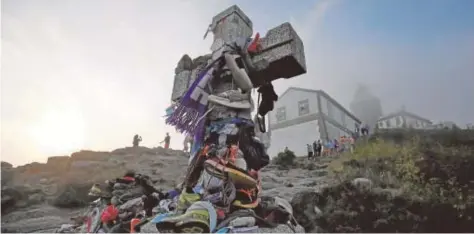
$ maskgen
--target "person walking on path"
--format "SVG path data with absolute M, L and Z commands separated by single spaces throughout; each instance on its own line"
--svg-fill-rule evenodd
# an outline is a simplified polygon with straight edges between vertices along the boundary
M 170 143 L 170 138 L 169 133 L 166 133 L 165 139 L 161 142 L 160 143 L 160 144 L 164 142 L 165 143 L 164 147 L 165 149 L 169 149 Z

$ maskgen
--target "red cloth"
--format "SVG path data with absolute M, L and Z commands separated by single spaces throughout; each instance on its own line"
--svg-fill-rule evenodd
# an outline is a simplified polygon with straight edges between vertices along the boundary
M 260 48 L 259 49 L 260 45 L 260 35 L 258 32 L 255 37 L 248 47 L 247 50 L 249 51 L 247 52 L 254 53 L 258 52 Z
M 117 218 L 119 211 L 114 205 L 110 205 L 106 207 L 106 208 L 103 212 L 101 216 L 101 220 L 104 224 L 105 223 L 115 220 Z
M 124 176 L 123 179 L 129 181 L 135 181 L 135 178 L 126 176 Z
M 165 143 L 164 148 L 167 149 L 169 148 L 169 143 Z

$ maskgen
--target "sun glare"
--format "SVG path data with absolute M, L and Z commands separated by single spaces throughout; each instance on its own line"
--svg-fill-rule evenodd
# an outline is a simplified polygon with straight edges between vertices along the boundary
M 36 124 L 31 129 L 32 136 L 38 147 L 40 152 L 48 156 L 67 155 L 82 148 L 84 144 L 85 124 L 84 119 L 80 113 L 69 111 L 50 111 L 43 114 Z

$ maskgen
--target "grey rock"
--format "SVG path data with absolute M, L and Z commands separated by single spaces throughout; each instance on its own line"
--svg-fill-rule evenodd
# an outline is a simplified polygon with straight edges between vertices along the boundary
M 368 190 L 372 189 L 373 185 L 373 183 L 370 179 L 364 178 L 356 178 L 351 181 L 351 182 L 353 185 L 359 189 L 364 190 Z
M 214 37 L 214 42 L 218 38 L 225 42 L 232 42 L 239 38 L 248 38 L 252 36 L 253 32 L 252 26 L 253 28 L 252 22 L 238 6 L 233 5 L 213 17 L 212 22 L 212 26 L 216 26 L 213 31 Z
M 137 197 L 139 198 L 136 198 L 129 200 L 123 204 L 124 205 L 119 206 L 119 210 L 129 210 L 133 207 L 135 207 L 139 206 L 142 202 L 142 201 L 141 197 Z
M 31 204 L 35 204 L 43 202 L 45 199 L 43 195 L 38 193 L 34 194 L 33 194 L 28 197 L 28 203 Z
M 259 233 L 305 233 L 304 229 L 303 227 L 299 225 L 295 228 L 293 230 L 290 226 L 283 224 L 281 224 L 274 228 L 258 228 L 257 231 Z
M 192 65 L 193 65 L 192 69 L 194 69 L 198 67 L 203 65 L 207 65 L 207 64 L 211 58 L 212 57 L 209 53 L 208 55 L 200 56 L 199 56 L 194 59 L 193 58 Z
M 259 80 L 268 82 L 280 78 L 291 78 L 306 73 L 306 65 L 303 42 L 291 25 L 290 23 L 284 23 L 269 30 L 261 42 L 262 49 L 260 53 L 252 57 L 252 62 L 256 65 L 257 72 L 251 76 L 258 77 Z
M 186 70 L 192 70 L 193 68 L 193 62 L 189 55 L 186 54 L 182 56 L 182 57 L 179 61 L 177 67 L 175 69 L 175 74 L 177 74 Z
M 62 224 L 60 228 L 55 232 L 60 233 L 74 233 L 76 232 L 75 227 L 74 225 L 70 224 Z
M 13 165 L 7 162 L 3 161 L 1 161 L 1 167 L 2 171 L 4 169 L 12 169 L 13 167 Z
M 322 197 L 319 193 L 315 192 L 307 191 L 296 193 L 291 202 L 294 212 L 294 216 L 300 225 L 302 225 L 307 232 L 311 231 L 317 228 L 317 224 L 316 221 L 323 213 L 318 205 Z
M 175 101 L 179 99 L 185 94 L 189 87 L 190 83 L 191 75 L 191 71 L 189 70 L 183 70 L 176 74 L 174 78 L 174 82 L 172 91 L 171 100 Z

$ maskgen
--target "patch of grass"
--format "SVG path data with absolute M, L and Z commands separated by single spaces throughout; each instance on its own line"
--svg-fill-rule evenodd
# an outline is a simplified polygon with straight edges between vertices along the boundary
M 361 232 L 379 231 L 426 232 L 465 232 L 474 229 L 474 143 L 473 139 L 474 131 L 470 134 L 450 131 L 428 132 L 415 131 L 401 132 L 394 132 L 378 133 L 378 136 L 371 139 L 364 145 L 359 145 L 352 154 L 348 153 L 343 155 L 329 165 L 330 176 L 341 182 L 326 191 L 334 191 L 326 195 L 329 202 L 324 209 L 327 214 L 318 221 L 328 232 L 339 231 L 351 232 L 350 230 Z M 361 192 L 351 186 L 349 181 L 361 177 L 370 179 L 374 185 L 372 191 L 366 192 Z M 358 221 L 346 221 L 356 213 Z M 381 195 L 381 191 L 385 194 L 396 191 L 389 196 Z M 389 211 L 395 215 L 382 215 Z M 399 218 L 395 213 L 403 214 Z M 340 214 L 335 217 L 335 212 Z M 336 229 L 342 227 L 348 229 Z M 382 206 L 385 211 L 380 210 Z M 367 207 L 371 207 L 367 212 Z

